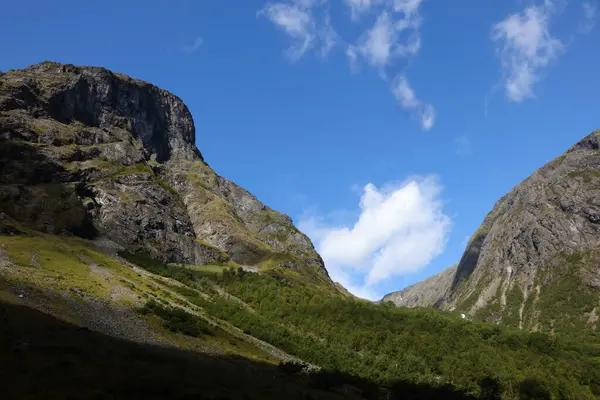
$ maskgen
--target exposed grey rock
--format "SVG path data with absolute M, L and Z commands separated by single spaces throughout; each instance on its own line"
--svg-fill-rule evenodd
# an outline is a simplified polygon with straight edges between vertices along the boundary
M 447 277 L 452 276 L 452 280 L 431 278 L 406 290 L 412 297 L 420 301 L 407 301 L 406 306 L 423 305 L 439 306 L 444 309 L 462 311 L 485 320 L 504 323 L 530 329 L 553 330 L 570 330 L 584 328 L 590 312 L 600 301 L 599 281 L 600 207 L 600 131 L 595 131 L 573 146 L 563 155 L 545 165 L 499 200 L 470 241 L 453 275 L 452 270 L 442 273 Z M 441 293 L 445 293 L 440 300 L 432 301 Z
M 410 286 L 400 291 L 391 293 L 383 297 L 382 302 L 386 301 L 393 302 L 395 305 L 403 307 L 433 307 L 438 306 L 443 299 L 447 296 L 451 285 L 456 273 L 456 265 L 447 269 L 418 283 Z
M 46 62 L 20 70 L 10 71 L 0 76 L 0 211 L 31 228 L 57 234 L 69 233 L 91 238 L 104 237 L 130 250 L 142 248 L 164 261 L 197 265 L 226 262 L 230 258 L 241 264 L 271 268 L 297 269 L 333 287 L 322 262 L 309 239 L 294 227 L 291 218 L 268 208 L 247 191 L 214 173 L 195 146 L 195 127 L 189 110 L 178 97 L 151 84 L 95 67 L 82 67 Z

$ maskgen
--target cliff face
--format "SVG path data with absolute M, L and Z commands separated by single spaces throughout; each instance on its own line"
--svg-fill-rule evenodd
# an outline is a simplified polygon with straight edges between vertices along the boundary
M 424 280 L 399 291 L 391 293 L 383 297 L 382 301 L 386 301 L 393 302 L 395 305 L 403 307 L 434 307 L 439 305 L 448 294 L 450 287 L 456 273 L 456 265 L 455 265 L 439 273 Z
M 553 330 L 574 331 L 587 328 L 595 329 L 600 301 L 600 254 L 598 250 L 600 242 L 600 130 L 584 138 L 561 156 L 545 165 L 499 200 L 470 241 L 454 273 L 450 270 L 443 273 L 452 279 L 439 279 L 418 285 L 410 291 L 413 295 L 421 289 L 428 289 L 418 295 L 422 298 L 432 291 L 445 294 L 440 300 L 433 295 L 427 302 L 417 304 L 464 312 L 474 317 L 533 330 Z M 418 303 L 404 304 L 412 307 Z
M 195 128 L 190 112 L 178 97 L 153 85 L 101 68 L 75 66 L 47 62 L 22 69 L 0 74 L 0 212 L 29 228 L 55 234 L 72 234 L 88 238 L 103 237 L 130 251 L 143 250 L 166 262 L 200 265 L 233 262 L 245 265 L 292 270 L 332 286 L 322 261 L 308 238 L 297 230 L 289 217 L 270 209 L 245 190 L 214 173 L 195 146 Z

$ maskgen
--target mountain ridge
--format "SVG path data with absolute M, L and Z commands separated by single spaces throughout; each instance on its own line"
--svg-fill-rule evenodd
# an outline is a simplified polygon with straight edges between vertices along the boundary
M 463 312 L 490 322 L 500 322 L 525 329 L 551 331 L 560 330 L 595 329 L 595 317 L 600 299 L 599 271 L 597 267 L 600 229 L 600 205 L 597 194 L 600 189 L 600 130 L 591 133 L 573 145 L 563 154 L 543 166 L 497 201 L 478 229 L 471 237 L 455 271 L 449 270 L 442 273 L 453 278 L 439 282 L 433 288 L 419 282 L 409 291 L 415 296 L 428 297 L 428 301 L 404 304 L 397 299 L 397 305 L 437 307 L 447 310 Z M 578 291 L 586 300 L 573 300 L 573 291 Z M 430 295 L 432 291 L 445 294 L 439 298 Z M 398 296 L 393 293 L 385 297 L 392 301 Z
M 0 137 L 4 142 L 1 158 L 5 160 L 0 198 L 3 211 L 16 220 L 33 228 L 51 233 L 68 233 L 86 237 L 105 236 L 131 251 L 146 251 L 166 262 L 200 265 L 231 262 L 263 268 L 284 270 L 333 287 L 323 263 L 309 239 L 294 226 L 290 217 L 269 208 L 244 189 L 214 173 L 195 145 L 195 127 L 189 110 L 180 98 L 151 84 L 99 67 L 82 67 L 45 62 L 22 69 L 8 71 L 0 76 Z M 49 202 L 56 203 L 55 207 L 43 209 Z

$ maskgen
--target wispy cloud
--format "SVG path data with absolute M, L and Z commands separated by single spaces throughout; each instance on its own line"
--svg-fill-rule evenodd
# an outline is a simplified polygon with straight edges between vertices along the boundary
M 492 31 L 492 37 L 498 46 L 504 77 L 504 86 L 507 97 L 512 101 L 518 102 L 534 97 L 533 87 L 541 78 L 541 74 L 548 64 L 562 53 L 564 47 L 561 41 L 550 35 L 549 28 L 549 21 L 555 10 L 552 1 L 546 0 L 543 5 L 529 7 L 519 13 L 513 14 L 494 25 Z
M 412 178 L 399 185 L 389 185 L 379 188 L 372 184 L 365 185 L 359 205 L 360 213 L 355 222 L 345 225 L 337 225 L 328 223 L 325 218 L 314 216 L 302 218 L 298 227 L 313 239 L 333 279 L 340 282 L 356 295 L 374 299 L 380 298 L 383 293 L 378 292 L 377 285 L 389 277 L 413 273 L 423 268 L 444 251 L 451 225 L 451 219 L 443 213 L 442 188 L 434 177 Z
M 274 24 L 292 38 L 293 43 L 286 51 L 287 56 L 293 59 L 298 59 L 308 50 L 312 47 L 315 37 L 315 23 L 308 9 L 294 4 L 275 3 L 277 4 L 268 4 L 259 14 L 263 14 Z
M 321 56 L 326 57 L 336 44 L 339 39 L 337 33 L 331 24 L 329 13 L 325 14 L 323 25 L 319 28 L 318 33 L 319 38 L 322 44 L 321 47 Z
M 343 45 L 352 71 L 358 71 L 361 62 L 377 70 L 380 76 L 390 84 L 390 89 L 397 99 L 402 108 L 420 119 L 423 129 L 428 130 L 433 126 L 435 119 L 434 107 L 417 99 L 413 89 L 409 86 L 405 71 L 397 72 L 389 76 L 391 70 L 402 70 L 407 60 L 419 53 L 421 45 L 420 30 L 422 20 L 418 12 L 423 0 L 343 0 L 350 10 L 351 19 L 356 22 L 365 13 L 376 13 L 377 17 L 374 24 L 365 30 L 354 40 L 347 40 L 339 36 L 331 21 L 327 7 L 323 12 L 323 7 L 328 0 L 289 0 L 280 2 L 267 4 L 258 14 L 263 15 L 292 39 L 292 44 L 285 53 L 293 60 L 297 60 L 313 48 L 318 49 L 321 56 L 326 57 L 337 44 Z M 409 102 L 405 96 L 397 96 L 410 93 L 412 98 Z
M 435 119 L 435 110 L 431 105 L 425 104 L 420 100 L 416 98 L 416 96 L 413 90 L 410 86 L 404 75 L 398 75 L 392 84 L 393 93 L 403 109 L 407 110 L 420 119 L 421 125 L 424 130 L 428 130 L 433 126 Z
M 383 0 L 345 0 L 345 2 L 350 9 L 351 13 L 351 18 L 356 21 L 362 14 L 368 11 L 373 7 L 383 2 Z
M 460 156 L 467 156 L 472 154 L 473 152 L 473 146 L 470 139 L 465 135 L 455 138 L 454 143 L 455 141 L 455 153 Z
M 292 40 L 292 44 L 286 51 L 286 55 L 292 60 L 296 60 L 300 58 L 308 51 L 317 46 L 320 47 L 320 54 L 325 58 L 335 45 L 338 39 L 336 32 L 331 24 L 329 14 L 325 14 L 322 20 L 318 20 L 313 14 L 312 10 L 317 7 L 321 6 L 327 2 L 326 0 L 296 0 L 288 3 L 269 3 L 256 14 L 260 16 L 263 15 L 282 31 L 286 33 Z
M 190 54 L 195 52 L 202 46 L 204 42 L 202 38 L 201 37 L 197 37 L 191 44 L 183 46 L 183 50 L 187 53 Z
M 348 4 L 351 8 L 353 16 L 374 9 L 378 6 L 382 8 L 373 26 L 360 36 L 357 43 L 348 45 L 347 50 L 352 67 L 356 68 L 359 55 L 369 65 L 377 69 L 382 77 L 388 81 L 392 92 L 398 101 L 401 108 L 418 118 L 424 131 L 431 129 L 435 121 L 435 110 L 433 106 L 418 99 L 408 81 L 405 72 L 401 72 L 391 77 L 386 73 L 400 61 L 409 59 L 418 53 L 421 46 L 420 29 L 422 21 L 418 13 L 422 0 L 365 1 L 347 0 Z
M 596 24 L 597 16 L 598 6 L 597 2 L 591 2 L 585 1 L 582 3 L 583 15 L 579 24 L 579 29 L 580 33 L 586 34 L 591 32 Z

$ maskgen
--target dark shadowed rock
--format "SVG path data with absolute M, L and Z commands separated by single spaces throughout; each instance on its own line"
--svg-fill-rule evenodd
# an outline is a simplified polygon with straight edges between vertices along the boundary
M 82 67 L 45 62 L 0 75 L 0 211 L 31 228 L 57 234 L 73 234 L 89 238 L 103 236 L 131 251 L 143 249 L 163 261 L 199 265 L 226 262 L 230 259 L 238 264 L 300 270 L 303 274 L 333 287 L 321 260 L 309 239 L 295 228 L 290 218 L 267 207 L 245 190 L 214 173 L 195 146 L 195 129 L 191 114 L 180 98 L 151 84 L 97 67 Z

